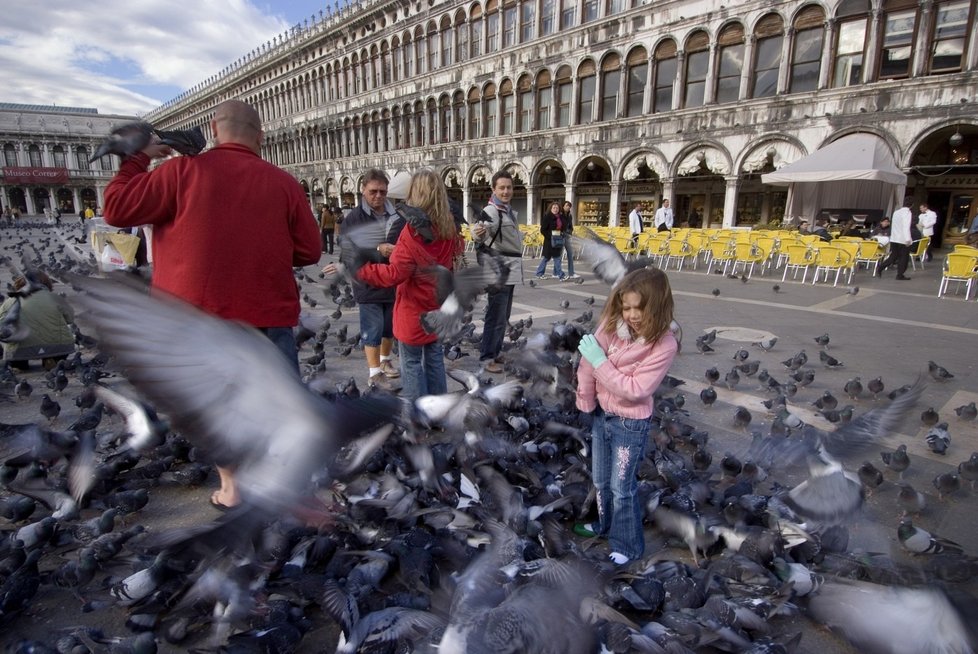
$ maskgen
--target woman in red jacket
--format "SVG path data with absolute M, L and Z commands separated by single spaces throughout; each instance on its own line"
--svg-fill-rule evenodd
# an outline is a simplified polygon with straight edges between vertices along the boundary
M 435 172 L 425 169 L 413 175 L 406 204 L 397 209 L 406 218 L 406 227 L 401 233 L 387 264 L 367 263 L 358 271 L 357 276 L 366 283 L 379 287 L 396 287 L 393 321 L 394 336 L 399 341 L 402 394 L 409 402 L 427 394 L 441 394 L 447 392 L 443 347 L 436 335 L 425 331 L 421 323 L 421 315 L 438 308 L 436 293 L 436 277 L 430 270 L 437 265 L 452 270 L 454 257 L 464 246 L 450 211 L 445 185 Z

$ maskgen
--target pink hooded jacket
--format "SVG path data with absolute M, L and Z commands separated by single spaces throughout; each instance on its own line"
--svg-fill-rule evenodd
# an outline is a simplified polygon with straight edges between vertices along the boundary
M 608 359 L 595 369 L 586 359 L 582 358 L 578 369 L 577 408 L 584 412 L 592 412 L 598 403 L 605 412 L 627 418 L 643 419 L 652 416 L 654 404 L 653 395 L 667 373 L 678 350 L 678 344 L 670 331 L 663 334 L 654 345 L 648 344 L 643 338 L 633 339 L 627 326 L 619 320 L 618 330 L 610 334 L 604 332 L 604 324 L 599 325 L 594 334 L 597 341 L 606 352 Z

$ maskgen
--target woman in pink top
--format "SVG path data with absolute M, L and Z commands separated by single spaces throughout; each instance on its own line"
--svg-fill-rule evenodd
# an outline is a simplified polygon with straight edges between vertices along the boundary
M 578 527 L 578 533 L 607 535 L 612 549 L 611 560 L 620 565 L 641 557 L 644 552 L 644 537 L 642 525 L 642 508 L 636 499 L 637 489 L 636 471 L 643 456 L 650 431 L 654 404 L 653 395 L 665 376 L 678 350 L 678 344 L 670 330 L 673 318 L 674 304 L 668 278 L 661 270 L 648 268 L 630 272 L 615 287 L 605 306 L 595 335 L 585 335 L 579 347 L 582 357 L 578 370 L 577 409 L 592 414 L 592 478 L 597 492 L 598 522 Z

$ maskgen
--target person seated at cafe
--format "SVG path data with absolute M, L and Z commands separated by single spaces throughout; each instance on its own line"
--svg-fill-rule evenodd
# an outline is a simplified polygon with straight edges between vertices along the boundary
M 811 233 L 819 237 L 821 241 L 830 242 L 832 238 L 827 229 L 827 224 L 824 218 L 816 221 L 815 229 L 813 229 Z

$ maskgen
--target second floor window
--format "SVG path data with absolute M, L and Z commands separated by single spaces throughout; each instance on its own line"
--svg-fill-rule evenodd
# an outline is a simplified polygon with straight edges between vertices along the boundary
M 572 96 L 572 83 L 568 80 L 566 81 L 559 81 L 556 88 L 557 100 L 557 127 L 565 127 L 570 125 L 570 111 Z
M 833 79 L 833 87 L 844 87 L 856 85 L 861 83 L 864 63 L 864 51 L 866 40 L 866 32 L 867 18 L 860 18 L 841 23 L 838 32 L 838 42 Z
M 885 18 L 883 42 L 881 57 L 879 78 L 884 79 L 909 77 L 916 22 L 916 9 L 905 10 L 887 13 Z
M 627 117 L 640 116 L 643 112 L 644 94 L 646 86 L 646 80 L 648 72 L 648 64 L 644 61 L 629 66 L 628 71 L 627 86 Z M 642 58 L 646 57 L 643 52 Z
M 790 93 L 812 91 L 817 89 L 820 70 L 824 31 L 820 28 L 798 30 L 795 35 L 790 83 Z
M 557 0 L 543 0 L 541 12 L 541 35 L 546 36 L 554 33 L 556 23 L 555 19 L 557 7 Z
M 526 43 L 532 40 L 534 36 L 535 8 L 535 3 L 531 2 L 524 2 L 521 6 L 521 31 L 520 38 L 522 43 Z
M 28 150 L 29 158 L 29 162 L 30 166 L 35 167 L 42 167 L 42 159 L 41 152 L 38 146 L 34 145 L 30 145 Z
M 580 79 L 580 99 L 578 107 L 578 124 L 590 124 L 593 119 L 593 112 L 596 81 L 596 77 L 593 73 Z
M 969 2 L 965 0 L 960 0 L 953 2 L 942 3 L 938 6 L 935 17 L 934 36 L 930 64 L 930 73 L 958 71 L 962 69 L 962 63 L 966 45 L 968 28 Z
M 503 47 L 509 47 L 516 44 L 516 35 L 517 9 L 514 5 L 503 9 Z
M 703 106 L 705 99 L 706 79 L 709 63 L 709 50 L 702 50 L 688 53 L 686 61 L 686 82 L 684 107 L 688 108 Z

